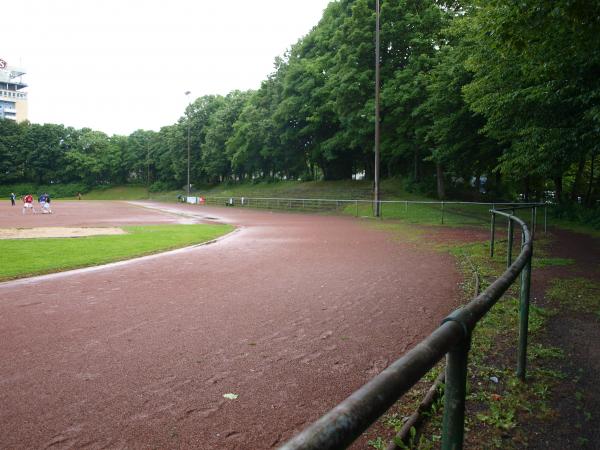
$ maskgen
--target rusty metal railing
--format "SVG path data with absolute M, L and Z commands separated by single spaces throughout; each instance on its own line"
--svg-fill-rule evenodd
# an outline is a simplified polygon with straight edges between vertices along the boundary
M 516 216 L 511 206 L 510 211 L 490 209 L 494 229 L 497 216 L 505 217 L 509 224 L 509 244 L 513 242 L 514 224 L 521 226 L 521 250 L 514 263 L 509 256 L 507 270 L 484 291 L 468 304 L 456 310 L 443 320 L 440 326 L 416 346 L 370 381 L 315 422 L 284 444 L 281 449 L 289 450 L 308 449 L 321 450 L 346 448 L 413 386 L 445 355 L 447 359 L 442 442 L 442 449 L 461 449 L 463 444 L 465 403 L 468 355 L 471 341 L 471 334 L 478 321 L 492 308 L 517 278 L 521 274 L 521 285 L 517 374 L 522 381 L 526 375 L 526 366 L 529 295 L 533 249 L 533 237 L 525 221 Z M 536 215 L 531 205 L 532 217 Z M 514 210 L 523 209 L 515 206 Z
M 327 213 L 340 212 L 357 216 L 362 215 L 370 215 L 372 211 L 379 210 L 379 218 L 408 219 L 425 211 L 429 221 L 437 221 L 442 225 L 450 223 L 463 224 L 478 224 L 487 222 L 489 209 L 505 208 L 536 207 L 535 214 L 536 220 L 538 208 L 543 208 L 543 218 L 544 230 L 547 225 L 547 205 L 542 203 L 486 202 L 443 201 L 403 200 L 379 200 L 376 207 L 374 200 L 356 199 L 338 199 L 257 197 L 217 196 L 207 196 L 203 197 L 188 197 L 188 202 L 196 204 L 242 207 L 257 209 L 282 210 L 304 212 L 323 212 Z

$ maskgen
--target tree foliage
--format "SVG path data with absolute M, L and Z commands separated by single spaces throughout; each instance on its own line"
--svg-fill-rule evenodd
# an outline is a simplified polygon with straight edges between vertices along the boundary
M 555 191 L 559 199 L 579 199 L 590 204 L 600 197 L 598 170 L 600 111 L 600 3 L 583 0 L 476 0 L 454 1 L 428 0 L 381 0 L 381 160 L 383 176 L 404 176 L 428 191 L 438 187 L 438 195 L 508 197 L 519 194 L 541 198 L 545 190 Z M 319 23 L 275 61 L 274 69 L 255 91 L 234 91 L 225 96 L 207 94 L 191 103 L 177 122 L 155 131 L 138 130 L 128 136 L 111 136 L 89 129 L 78 130 L 61 125 L 0 122 L 0 185 L 19 182 L 50 183 L 80 182 L 90 185 L 131 182 L 181 188 L 186 184 L 189 142 L 191 183 L 195 185 L 247 179 L 344 179 L 365 171 L 367 178 L 373 175 L 375 0 L 340 0 L 328 4 Z

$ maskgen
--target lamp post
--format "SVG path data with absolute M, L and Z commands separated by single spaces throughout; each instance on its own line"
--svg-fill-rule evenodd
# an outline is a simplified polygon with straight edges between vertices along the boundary
M 149 160 L 150 152 L 149 143 L 147 139 L 146 144 L 146 151 L 147 149 L 146 155 L 147 175 L 147 179 L 146 183 L 147 187 L 147 192 L 148 198 L 150 198 L 149 187 L 149 167 L 150 163 Z
M 374 183 L 374 195 L 375 209 L 374 213 L 375 217 L 380 217 L 380 193 L 379 189 L 380 167 L 380 1 L 376 0 L 376 11 L 375 54 L 375 137 L 375 142 Z
M 189 106 L 190 104 L 188 99 L 188 111 L 187 116 L 188 114 L 187 127 L 187 197 L 190 197 L 190 123 Z M 190 91 L 186 91 L 185 93 L 186 97 L 192 92 Z M 187 203 L 187 199 L 186 197 L 186 201 Z

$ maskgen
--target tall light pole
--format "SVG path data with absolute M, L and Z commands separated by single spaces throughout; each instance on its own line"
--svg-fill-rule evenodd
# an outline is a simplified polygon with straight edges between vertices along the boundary
M 147 152 L 146 156 L 147 174 L 147 180 L 146 184 L 147 186 L 147 192 L 148 198 L 150 198 L 149 187 L 149 166 L 150 164 L 149 159 L 150 153 L 149 142 L 147 139 L 146 144 L 146 148 Z
M 190 120 L 189 109 L 190 103 L 188 98 L 188 111 L 187 116 L 188 114 L 187 127 L 187 197 L 190 197 Z M 186 91 L 185 93 L 186 97 L 192 92 L 190 91 Z M 187 198 L 186 201 L 187 203 Z
M 376 0 L 376 16 L 375 45 L 375 146 L 374 150 L 375 154 L 374 171 L 374 197 L 375 207 L 374 214 L 376 217 L 380 217 L 380 193 L 379 189 L 380 167 L 380 1 Z

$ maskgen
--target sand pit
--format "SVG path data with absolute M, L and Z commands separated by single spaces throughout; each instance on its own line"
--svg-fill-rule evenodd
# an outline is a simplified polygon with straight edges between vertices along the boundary
M 114 235 L 127 234 L 123 229 L 116 227 L 38 227 L 34 228 L 0 228 L 0 239 L 20 239 L 43 238 L 55 238 L 78 237 L 97 235 Z

